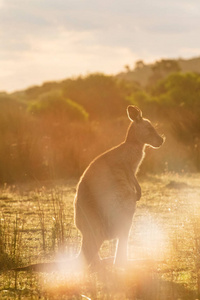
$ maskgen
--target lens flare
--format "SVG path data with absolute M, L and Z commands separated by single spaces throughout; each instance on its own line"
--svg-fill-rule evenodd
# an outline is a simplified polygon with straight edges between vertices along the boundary
M 56 295 L 60 294 L 61 295 L 65 294 L 70 295 L 71 292 L 72 296 L 74 294 L 80 294 L 80 292 L 79 288 L 81 284 L 84 279 L 84 262 L 80 257 L 76 257 L 73 259 L 66 258 L 66 256 L 61 254 L 60 253 L 57 257 L 57 262 L 55 267 L 55 271 L 54 271 L 50 273 L 45 273 L 41 274 L 41 285 L 44 291 L 49 293 L 53 295 L 56 294 Z
M 164 230 L 161 225 L 156 222 L 153 218 L 142 218 L 138 224 L 137 225 L 136 234 L 134 237 L 136 245 L 133 245 L 133 252 L 134 258 L 154 259 L 159 260 L 164 258 L 166 251 L 167 238 L 165 233 Z M 131 255 L 132 257 L 132 252 Z
M 53 272 L 49 274 L 42 274 L 41 283 L 42 288 L 43 292 L 47 292 L 50 295 L 54 296 L 54 295 L 58 296 L 69 295 L 67 296 L 74 295 L 80 295 L 81 292 L 80 287 L 83 283 L 84 278 L 82 274 L 76 272 L 76 273 Z

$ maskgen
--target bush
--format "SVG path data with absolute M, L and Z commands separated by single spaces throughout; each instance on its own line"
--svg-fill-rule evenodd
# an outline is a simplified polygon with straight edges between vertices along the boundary
M 39 99 L 29 105 L 29 111 L 36 115 L 50 117 L 48 116 L 53 116 L 56 118 L 63 118 L 67 120 L 68 121 L 86 121 L 88 118 L 88 114 L 84 108 L 80 105 L 67 98 L 64 98 L 61 91 L 56 91 L 52 92 L 48 92 L 39 96 Z
M 174 73 L 164 80 L 159 82 L 153 89 L 152 94 L 158 96 L 160 99 L 160 103 L 164 105 L 168 102 L 170 105 L 175 107 L 180 106 L 184 106 L 188 108 L 192 108 L 192 109 L 196 108 L 200 109 L 200 75 L 195 73 L 188 73 L 184 74 L 178 73 Z M 162 101 L 163 98 L 165 98 L 165 102 Z
M 34 170 L 40 165 L 41 161 L 40 156 L 36 147 L 38 138 L 35 131 L 35 122 L 33 125 L 31 118 L 27 113 L 25 107 L 19 102 L 15 99 L 7 95 L 1 95 L 0 98 L 0 167 L 0 183 L 9 182 L 22 181 L 35 174 Z
M 108 76 L 101 74 L 93 74 L 86 77 L 80 77 L 74 80 L 70 79 L 67 80 L 62 83 L 62 88 L 66 97 L 68 97 L 85 108 L 89 114 L 92 120 L 96 119 L 106 119 L 110 118 L 114 119 L 123 115 L 127 104 L 124 93 L 124 88 L 126 87 L 121 88 L 122 85 L 112 76 Z

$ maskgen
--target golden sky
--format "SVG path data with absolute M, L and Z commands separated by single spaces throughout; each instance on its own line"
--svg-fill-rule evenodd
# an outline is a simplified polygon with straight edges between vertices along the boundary
M 126 63 L 133 69 L 135 61 L 142 59 L 147 63 L 162 58 L 188 58 L 200 56 L 200 0 L 170 0 L 166 1 L 160 0 L 69 0 L 0 0 L 0 91 L 11 91 L 18 90 L 47 81 L 64 79 L 72 76 L 85 75 L 92 72 L 103 72 L 107 74 L 115 74 L 123 70 Z

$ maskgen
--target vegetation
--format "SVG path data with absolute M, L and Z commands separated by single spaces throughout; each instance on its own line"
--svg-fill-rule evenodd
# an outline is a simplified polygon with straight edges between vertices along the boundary
M 124 138 L 128 124 L 125 110 L 128 104 L 138 105 L 143 110 L 143 115 L 158 123 L 161 131 L 167 136 L 166 144 L 156 154 L 151 149 L 141 169 L 141 173 L 171 171 L 185 171 L 192 172 L 200 170 L 200 138 L 199 134 L 200 126 L 200 75 L 196 73 L 182 73 L 179 61 L 167 60 L 162 60 L 151 66 L 152 73 L 146 86 L 142 86 L 138 83 L 118 76 L 108 76 L 101 74 L 93 74 L 83 77 L 65 80 L 61 82 L 50 82 L 11 94 L 0 93 L 0 184 L 36 180 L 79 177 L 85 168 L 96 155 L 121 142 Z M 142 61 L 138 61 L 135 68 L 135 72 L 146 70 L 146 66 Z M 128 67 L 127 74 L 131 72 Z
M 78 104 L 69 99 L 65 98 L 62 94 L 62 91 L 57 90 L 53 90 L 55 91 L 48 92 L 41 95 L 33 103 L 29 105 L 29 110 L 30 112 L 43 118 L 47 117 L 48 118 L 52 118 L 56 120 L 61 118 L 66 120 L 64 121 L 68 122 L 75 121 L 84 121 L 88 119 L 88 114 L 81 105 Z
M 146 299 L 150 300 L 185 299 L 200 299 L 200 287 L 199 283 L 200 277 L 199 253 L 200 239 L 199 235 L 200 225 L 199 213 L 200 209 L 199 199 L 200 195 L 199 182 L 199 175 L 180 175 L 166 174 L 161 176 L 150 176 L 143 178 L 141 182 L 143 193 L 143 197 L 138 203 L 129 239 L 129 256 L 130 262 L 127 270 L 113 267 L 109 265 L 97 272 L 93 270 L 76 272 L 70 269 L 71 264 L 63 261 L 67 259 L 73 259 L 77 254 L 80 248 L 80 234 L 74 226 L 73 217 L 73 200 L 75 193 L 75 182 L 71 181 L 54 183 L 54 185 L 26 185 L 26 190 L 23 185 L 2 187 L 0 191 L 0 238 L 1 242 L 0 255 L 0 299 L 7 299 L 116 299 L 127 300 Z M 52 261 L 60 262 L 58 270 L 54 269 L 49 273 L 45 272 L 41 273 L 26 271 L 17 272 L 10 270 L 17 266 Z M 101 251 L 102 257 L 113 256 L 114 252 L 115 241 L 104 242 Z
M 162 60 L 149 67 L 139 60 L 133 71 L 127 66 L 127 72 L 118 76 L 107 76 L 103 74 L 94 74 L 58 82 L 49 82 L 10 94 L 0 92 L 0 299 L 8 299 L 146 299 L 150 300 L 181 299 L 200 299 L 200 273 L 199 256 L 200 238 L 199 199 L 200 195 L 199 182 L 200 160 L 200 74 L 193 72 L 183 72 L 183 61 Z M 125 112 L 128 104 L 138 105 L 142 110 L 144 116 L 158 123 L 158 131 L 165 134 L 166 142 L 159 150 L 147 149 L 147 154 L 139 173 L 143 194 L 134 219 L 129 241 L 129 258 L 136 260 L 125 270 L 107 266 L 98 272 L 91 271 L 75 272 L 57 272 L 40 274 L 32 272 L 16 272 L 10 269 L 34 263 L 57 261 L 67 258 L 72 258 L 79 252 L 81 237 L 73 223 L 73 201 L 77 180 L 91 160 L 99 154 L 123 141 L 129 122 Z M 115 241 L 103 244 L 101 251 L 103 257 L 114 255 Z M 138 80 L 134 79 L 135 74 L 138 74 Z

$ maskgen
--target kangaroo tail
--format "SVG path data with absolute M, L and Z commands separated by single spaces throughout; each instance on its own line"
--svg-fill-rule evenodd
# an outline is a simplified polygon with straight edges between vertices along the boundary
M 84 270 L 82 269 L 86 267 L 85 261 L 83 260 L 81 260 L 80 256 L 78 256 L 72 259 L 67 259 L 63 261 L 52 262 L 42 263 L 32 264 L 22 267 L 13 268 L 12 270 L 17 271 L 15 272 L 23 271 L 27 271 L 44 272 L 63 271 L 69 271 L 67 270 L 73 271 Z
M 52 272 L 60 269 L 59 268 L 60 263 L 54 262 L 50 262 L 48 263 L 40 263 L 28 265 L 23 267 L 19 267 L 11 269 L 12 270 L 19 272 L 20 271 L 28 271 L 45 272 Z

